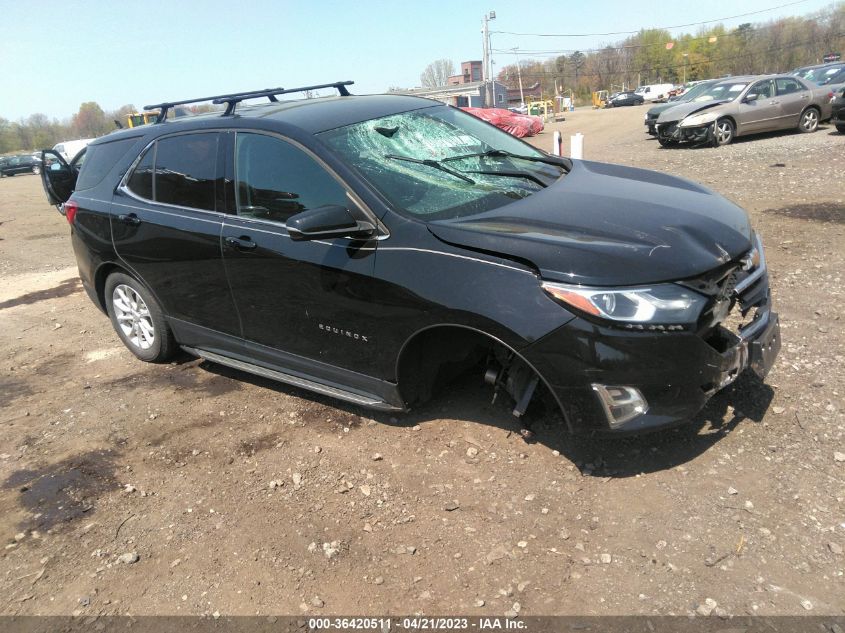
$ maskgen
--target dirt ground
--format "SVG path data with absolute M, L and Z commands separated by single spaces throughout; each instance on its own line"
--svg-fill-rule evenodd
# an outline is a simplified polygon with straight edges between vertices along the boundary
M 662 149 L 644 134 L 642 106 L 606 111 L 576 111 L 532 141 L 548 150 L 554 128 L 586 134 L 585 157 L 661 170 L 698 180 L 748 209 L 767 249 L 774 300 L 782 322 L 783 350 L 765 385 L 745 375 L 682 429 L 618 440 L 568 437 L 554 417 L 537 421 L 537 441 L 526 444 L 503 403 L 490 404 L 490 393 L 474 375 L 419 411 L 392 418 L 184 356 L 168 366 L 142 364 L 129 353 L 79 286 L 65 219 L 46 203 L 37 176 L 0 179 L 0 564 L 0 614 L 505 614 L 775 614 L 845 614 L 845 491 L 843 287 L 845 137 L 826 125 L 814 134 L 771 134 L 717 149 Z

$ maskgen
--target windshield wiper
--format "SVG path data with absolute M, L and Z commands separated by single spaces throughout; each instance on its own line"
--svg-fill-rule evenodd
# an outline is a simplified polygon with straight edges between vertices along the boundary
M 512 153 L 506 150 L 498 149 L 492 149 L 486 151 L 448 157 L 440 160 L 446 162 L 478 157 L 506 157 L 525 160 L 535 162 L 539 162 L 560 167 L 567 167 L 566 161 L 562 158 L 542 156 L 529 156 Z
M 433 159 L 419 159 L 411 157 L 392 154 L 386 154 L 385 158 L 397 160 L 419 164 L 439 170 L 458 178 L 470 184 L 476 184 L 474 180 L 466 176 L 460 172 L 445 166 Z
M 504 171 L 482 170 L 467 170 L 467 173 L 486 175 L 528 179 L 545 188 L 549 185 L 537 176 L 528 172 L 516 171 Z

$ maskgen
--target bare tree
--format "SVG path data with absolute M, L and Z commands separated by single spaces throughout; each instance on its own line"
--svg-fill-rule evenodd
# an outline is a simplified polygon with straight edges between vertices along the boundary
M 421 85 L 425 87 L 433 88 L 447 85 L 448 78 L 455 74 L 455 67 L 454 62 L 450 59 L 443 58 L 430 63 L 425 69 L 420 77 Z

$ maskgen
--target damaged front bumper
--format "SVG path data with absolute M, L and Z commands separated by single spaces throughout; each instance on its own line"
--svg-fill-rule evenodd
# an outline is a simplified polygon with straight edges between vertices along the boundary
M 684 126 L 680 125 L 681 122 L 676 121 L 667 123 L 655 124 L 655 134 L 660 140 L 672 142 L 688 142 L 697 143 L 710 142 L 713 138 L 714 122 L 710 122 L 699 126 Z
M 522 353 L 546 379 L 560 402 L 564 403 L 571 431 L 599 431 L 615 434 L 648 431 L 671 426 L 690 420 L 702 409 L 711 396 L 732 383 L 748 368 L 764 379 L 776 359 L 781 343 L 778 315 L 772 311 L 765 260 L 762 256 L 756 270 L 744 271 L 740 267 L 719 273 L 718 296 L 714 297 L 713 308 L 701 317 L 715 319 L 696 332 L 635 332 L 578 318 L 524 349 Z M 628 398 L 636 391 L 642 397 L 641 414 L 629 416 L 621 423 L 610 415 L 606 395 L 597 394 L 596 385 L 605 386 Z M 727 299 L 731 311 L 718 309 L 719 299 Z

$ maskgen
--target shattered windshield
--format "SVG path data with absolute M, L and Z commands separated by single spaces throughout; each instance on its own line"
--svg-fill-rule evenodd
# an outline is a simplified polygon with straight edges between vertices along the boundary
M 556 160 L 509 135 L 458 109 L 443 105 L 387 116 L 323 132 L 319 137 L 352 166 L 398 210 L 429 220 L 451 219 L 484 212 L 526 197 L 554 182 L 566 172 L 565 163 L 553 164 Z

